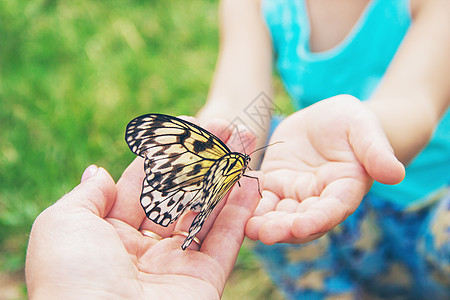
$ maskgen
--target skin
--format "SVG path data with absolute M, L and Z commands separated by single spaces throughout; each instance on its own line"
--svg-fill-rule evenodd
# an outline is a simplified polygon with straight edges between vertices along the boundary
M 450 2 L 442 0 L 411 0 L 413 23 L 382 81 L 371 99 L 362 102 L 347 95 L 339 95 L 331 99 L 321 101 L 286 118 L 273 133 L 270 142 L 279 141 L 283 142 L 267 149 L 261 168 L 265 177 L 264 196 L 246 227 L 246 236 L 270 245 L 277 242 L 301 243 L 316 239 L 336 226 L 355 210 L 375 180 L 388 184 L 395 184 L 403 180 L 405 170 L 402 164 L 407 164 L 426 146 L 438 121 L 450 104 L 450 20 L 448 16 Z M 222 0 L 220 6 L 220 50 L 214 78 L 207 102 L 199 114 L 200 118 L 207 119 L 212 117 L 233 120 L 238 114 L 257 135 L 259 146 L 266 142 L 269 121 L 264 128 L 254 126 L 249 117 L 242 113 L 261 90 L 273 99 L 272 76 L 272 64 L 273 54 L 270 37 L 260 13 L 260 0 Z M 312 52 L 325 51 L 339 44 L 346 36 L 358 19 L 369 1 L 344 0 L 340 1 L 323 0 L 307 1 L 311 31 L 310 43 Z
M 198 236 L 204 242 L 201 250 L 193 243 L 185 253 L 179 248 L 184 238 L 179 236 L 169 237 L 174 229 L 187 230 L 194 216 L 190 213 L 168 228 L 160 228 L 144 218 L 138 199 L 142 177 L 142 160 L 133 162 L 116 185 L 105 171 L 101 169 L 46 211 L 36 220 L 31 233 L 26 269 L 28 290 L 31 298 L 103 297 L 114 298 L 173 297 L 214 299 L 220 296 L 243 239 L 243 226 L 248 237 L 269 244 L 278 242 L 303 243 L 319 237 L 341 222 L 356 209 L 374 180 L 389 184 L 399 183 L 404 177 L 403 164 L 407 164 L 427 143 L 439 119 L 448 107 L 450 99 L 450 17 L 450 2 L 443 0 L 412 0 L 413 24 L 377 91 L 369 101 L 362 102 L 348 95 L 341 95 L 320 102 L 287 117 L 273 134 L 271 140 L 284 142 L 268 148 L 261 166 L 264 182 L 263 197 L 254 211 L 258 197 L 255 180 L 243 178 L 241 190 L 234 189 L 213 226 L 219 207 Z M 255 133 L 260 146 L 266 142 L 268 127 L 253 126 L 250 116 L 241 114 L 261 91 L 273 98 L 271 40 L 260 14 L 260 3 L 256 0 L 223 0 L 220 5 L 221 45 L 215 74 L 206 105 L 198 114 L 202 120 L 217 118 L 230 121 L 238 117 Z M 318 0 L 308 2 L 312 31 L 311 42 L 313 51 L 323 51 L 336 45 L 346 34 L 365 7 L 355 0 L 342 1 Z M 153 231 L 166 238 L 159 242 L 139 234 L 139 228 Z M 224 128 L 224 123 L 214 121 L 216 128 Z M 336 18 L 335 9 L 341 10 L 340 18 Z M 319 22 L 322 18 L 334 22 Z
M 201 248 L 194 242 L 184 251 L 180 249 L 185 237 L 177 235 L 172 236 L 172 230 L 188 231 L 195 214 L 190 212 L 182 216 L 178 221 L 166 228 L 154 224 L 146 218 L 139 202 L 142 181 L 144 176 L 142 159 L 138 158 L 125 170 L 117 186 L 106 170 L 93 166 L 87 168 L 79 185 L 46 210 L 36 219 L 31 232 L 26 261 L 26 280 L 30 299 L 220 299 L 227 279 L 232 269 L 244 238 L 244 227 L 255 208 L 259 197 L 256 180 L 246 178 L 240 179 L 241 187 L 233 190 L 227 203 L 224 198 L 205 223 L 201 232 L 196 236 L 203 242 Z M 159 240 L 140 234 L 141 229 L 151 230 L 164 238 Z M 215 125 L 216 130 L 220 128 L 220 122 Z M 256 172 L 248 172 L 254 176 Z
M 261 169 L 265 176 L 265 184 L 262 198 L 254 215 L 247 225 L 246 233 L 248 237 L 255 240 L 259 239 L 266 244 L 281 242 L 301 243 L 316 239 L 336 226 L 357 208 L 362 198 L 368 191 L 374 179 L 389 184 L 398 182 L 404 175 L 403 165 L 396 159 L 388 142 L 373 113 L 367 110 L 361 110 L 362 103 L 353 97 L 347 96 L 323 101 L 319 104 L 300 111 L 286 118 L 275 131 L 270 142 L 281 141 L 284 143 L 268 148 Z M 293 135 L 292 128 L 306 128 Z M 326 112 L 329 118 L 315 118 Z M 312 122 L 316 126 L 309 126 Z

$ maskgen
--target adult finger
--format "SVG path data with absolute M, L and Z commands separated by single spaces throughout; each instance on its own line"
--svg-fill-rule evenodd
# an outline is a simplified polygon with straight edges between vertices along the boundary
M 218 216 L 204 241 L 201 251 L 206 253 L 212 257 L 222 265 L 226 274 L 230 274 L 244 238 L 244 229 L 247 222 L 253 213 L 260 198 L 257 181 L 251 178 L 243 178 L 241 181 L 241 187 L 235 187 L 231 193 L 226 204 Z
M 140 196 L 142 188 L 142 183 L 145 175 L 143 163 L 144 161 L 141 157 L 137 157 L 126 169 L 123 173 L 117 184 L 117 195 L 116 200 L 108 215 L 108 218 L 112 218 L 120 220 L 128 224 L 137 229 L 139 228 L 145 217 L 145 213 L 140 204 Z

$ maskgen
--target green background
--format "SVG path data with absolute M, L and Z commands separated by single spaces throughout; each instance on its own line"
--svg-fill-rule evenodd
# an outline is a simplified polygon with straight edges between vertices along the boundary
M 156 112 L 174 115 L 194 115 L 205 101 L 214 68 L 218 47 L 217 16 L 217 1 L 198 0 L 184 1 L 49 1 L 1 0 L 0 5 L 0 273 L 0 290 L 11 291 L 7 299 L 26 298 L 26 291 L 23 282 L 23 269 L 28 233 L 35 218 L 40 212 L 78 184 L 83 170 L 92 163 L 106 168 L 116 180 L 134 157 L 124 141 L 124 128 L 132 118 L 145 113 Z M 244 246 L 225 292 L 224 299 L 276 299 L 281 298 L 262 271 L 248 248 Z M 282 99 L 277 105 L 288 110 L 288 99 L 276 80 L 277 99 Z

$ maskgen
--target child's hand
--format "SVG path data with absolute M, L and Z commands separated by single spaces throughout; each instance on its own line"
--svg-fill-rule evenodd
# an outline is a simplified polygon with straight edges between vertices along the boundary
M 278 242 L 301 243 L 316 239 L 332 229 L 354 212 L 371 186 L 374 180 L 387 184 L 398 184 L 404 177 L 404 167 L 396 158 L 388 141 L 375 115 L 360 101 L 350 96 L 342 95 L 318 103 L 291 115 L 282 122 L 275 131 L 270 142 L 283 141 L 268 148 L 261 168 L 265 175 L 263 197 L 246 227 L 246 235 L 253 240 L 260 240 L 266 244 L 273 244 Z

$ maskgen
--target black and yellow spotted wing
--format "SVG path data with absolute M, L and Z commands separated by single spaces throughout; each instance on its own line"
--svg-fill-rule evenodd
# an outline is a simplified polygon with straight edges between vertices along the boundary
M 189 234 L 181 248 L 186 249 L 203 226 L 204 222 L 218 203 L 239 179 L 244 173 L 250 160 L 248 155 L 231 151 L 219 138 L 202 128 L 190 122 L 171 116 L 160 114 L 147 114 L 134 119 L 127 125 L 125 139 L 132 152 L 144 158 L 145 177 L 143 183 L 141 197 L 141 204 L 148 218 L 159 225 L 167 226 L 175 221 L 188 208 L 198 213 L 189 229 Z

